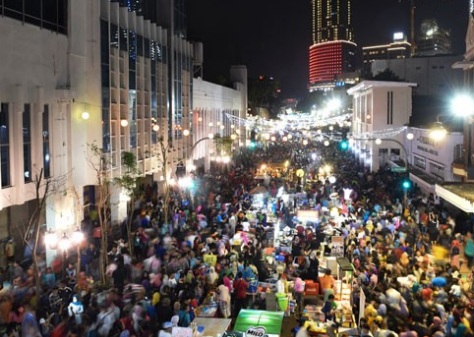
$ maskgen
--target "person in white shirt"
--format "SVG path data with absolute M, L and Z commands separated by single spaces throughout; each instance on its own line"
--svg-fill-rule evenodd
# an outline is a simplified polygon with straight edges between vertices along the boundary
M 82 313 L 84 312 L 84 308 L 83 304 L 79 301 L 78 300 L 76 296 L 73 296 L 73 301 L 68 305 L 68 309 L 69 317 L 74 317 L 76 324 L 80 325 L 82 322 Z
M 229 289 L 226 285 L 222 284 L 220 284 L 217 288 L 216 292 L 218 304 L 219 304 L 219 308 L 223 317 L 227 318 L 231 316 L 231 298 L 230 294 Z
M 294 280 L 294 289 L 296 304 L 296 309 L 299 316 L 303 311 L 303 300 L 305 287 L 305 283 L 298 274 Z
M 173 326 L 174 325 L 170 322 L 166 322 L 164 323 L 163 324 L 163 329 L 160 329 L 160 330 L 157 335 L 157 337 L 171 337 L 172 335 L 171 331 Z

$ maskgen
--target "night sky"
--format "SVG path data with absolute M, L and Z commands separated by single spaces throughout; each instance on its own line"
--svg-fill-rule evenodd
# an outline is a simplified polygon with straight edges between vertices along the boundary
M 277 78 L 281 84 L 283 97 L 299 97 L 306 93 L 308 60 L 308 49 L 311 43 L 311 27 L 310 0 L 187 0 L 188 39 L 192 41 L 200 41 L 204 43 L 204 79 L 213 82 L 222 76 L 228 77 L 229 69 L 232 64 L 243 64 L 247 66 L 251 77 L 256 77 L 261 74 Z M 356 42 L 360 46 L 387 43 L 392 41 L 393 32 L 402 31 L 409 35 L 409 0 L 353 0 L 353 24 Z M 468 0 L 417 0 L 416 19 L 416 30 L 422 19 L 436 19 L 441 28 L 450 29 L 453 42 L 453 51 L 458 54 L 463 54 L 465 50 L 464 40 L 466 33 L 468 18 Z

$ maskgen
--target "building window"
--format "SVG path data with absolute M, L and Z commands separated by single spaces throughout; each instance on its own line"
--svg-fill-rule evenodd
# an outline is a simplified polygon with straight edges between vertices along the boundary
M 444 179 L 444 166 L 436 163 L 430 162 L 429 167 L 429 172 L 433 175 L 439 178 Z
M 387 125 L 389 125 L 393 124 L 393 106 L 394 96 L 393 91 L 388 91 L 387 94 Z
M 50 146 L 49 123 L 49 106 L 44 104 L 44 109 L 42 115 L 42 130 L 43 152 L 43 170 L 44 178 L 51 178 L 50 150 Z
M 110 34 L 109 33 L 109 25 L 107 21 L 101 20 L 100 30 L 101 38 L 100 42 L 101 46 L 101 64 L 102 98 L 102 148 L 105 153 L 109 153 L 111 149 L 110 114 L 110 66 L 109 61 L 110 49 L 116 49 L 119 45 L 118 38 L 119 40 L 119 33 L 117 25 L 111 25 Z
M 413 161 L 414 166 L 415 166 L 424 170 L 426 169 L 426 161 L 424 157 L 416 156 L 416 154 L 413 158 L 414 163 Z
M 0 154 L 1 180 L 2 188 L 8 187 L 11 185 L 10 174 L 10 169 L 9 132 L 10 123 L 9 120 L 9 107 L 8 103 L 1 103 L 0 108 Z
M 0 15 L 9 17 L 24 23 L 30 24 L 62 34 L 67 34 L 68 18 L 68 0 L 33 0 L 29 1 L 13 0 L 0 0 Z
M 32 181 L 31 162 L 31 108 L 30 104 L 25 104 L 22 118 L 23 128 L 23 156 L 24 182 L 27 183 Z

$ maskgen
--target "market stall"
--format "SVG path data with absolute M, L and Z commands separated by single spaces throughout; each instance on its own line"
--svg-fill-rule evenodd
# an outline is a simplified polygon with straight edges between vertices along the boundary
M 280 336 L 284 313 L 282 312 L 276 312 L 256 310 L 241 310 L 236 320 L 233 330 L 236 331 L 245 333 L 247 337 L 259 337 L 267 335 L 269 337 L 276 337 Z
M 231 324 L 232 319 L 218 318 L 213 318 L 197 317 L 193 320 L 192 325 L 196 326 L 198 330 L 202 336 L 212 336 L 223 335 L 229 328 Z

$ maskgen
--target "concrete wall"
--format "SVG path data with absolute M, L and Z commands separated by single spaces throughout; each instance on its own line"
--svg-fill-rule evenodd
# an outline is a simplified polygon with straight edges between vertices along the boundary
M 371 71 L 374 76 L 388 68 L 400 78 L 408 82 L 412 82 L 417 83 L 417 87 L 413 90 L 415 95 L 444 95 L 451 90 L 462 85 L 463 81 L 463 73 L 451 67 L 455 62 L 462 60 L 462 56 L 440 56 L 438 57 L 421 57 L 401 59 L 375 60 L 371 66 Z

